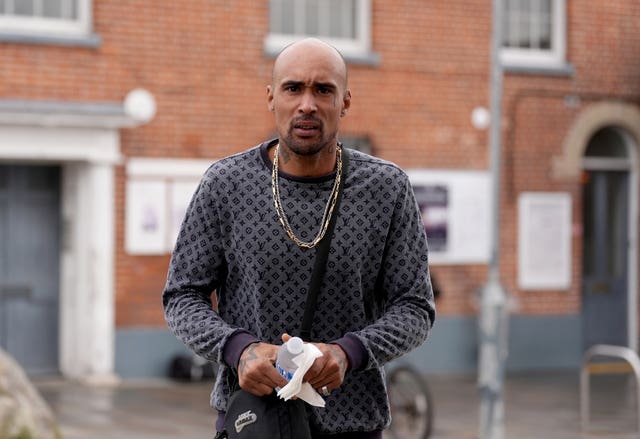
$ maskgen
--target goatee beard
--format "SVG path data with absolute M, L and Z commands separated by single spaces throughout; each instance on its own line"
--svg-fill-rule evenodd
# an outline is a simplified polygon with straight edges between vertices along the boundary
M 328 146 L 332 141 L 323 139 L 315 143 L 310 143 L 297 141 L 291 135 L 287 135 L 284 139 L 286 145 L 291 152 L 297 155 L 302 156 L 312 156 L 318 154 Z
M 331 133 L 334 135 L 328 136 L 324 135 L 323 125 L 322 121 L 312 116 L 308 115 L 295 118 L 291 122 L 288 130 L 283 139 L 291 152 L 297 155 L 304 156 L 312 156 L 318 154 L 329 145 L 337 133 Z M 311 139 L 298 138 L 293 135 L 293 132 L 299 124 L 302 124 L 306 122 L 313 122 L 321 137 L 315 141 Z

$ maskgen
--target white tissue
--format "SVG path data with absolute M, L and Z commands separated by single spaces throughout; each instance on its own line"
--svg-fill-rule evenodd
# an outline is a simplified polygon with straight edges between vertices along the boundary
M 314 345 L 306 342 L 303 347 L 303 352 L 294 358 L 293 361 L 298 367 L 289 383 L 278 391 L 277 395 L 286 401 L 294 397 L 300 398 L 311 405 L 319 407 L 325 407 L 325 401 L 311 385 L 307 382 L 303 383 L 302 380 L 305 374 L 312 365 L 315 359 L 323 355 L 321 351 Z

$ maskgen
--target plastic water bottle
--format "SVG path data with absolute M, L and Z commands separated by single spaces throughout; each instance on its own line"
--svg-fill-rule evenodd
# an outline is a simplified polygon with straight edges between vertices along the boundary
M 276 362 L 276 368 L 281 375 L 289 381 L 291 380 L 298 366 L 293 361 L 294 358 L 303 352 L 303 340 L 298 337 L 293 337 L 281 346 L 278 351 Z

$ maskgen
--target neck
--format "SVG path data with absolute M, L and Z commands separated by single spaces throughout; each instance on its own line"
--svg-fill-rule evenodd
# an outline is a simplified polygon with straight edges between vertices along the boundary
M 327 175 L 334 172 L 336 164 L 336 155 L 337 147 L 333 143 L 316 154 L 306 156 L 293 153 L 287 146 L 280 143 L 279 149 L 278 168 L 282 171 L 297 177 L 318 177 Z M 269 151 L 269 157 L 273 163 L 276 147 L 272 147 Z

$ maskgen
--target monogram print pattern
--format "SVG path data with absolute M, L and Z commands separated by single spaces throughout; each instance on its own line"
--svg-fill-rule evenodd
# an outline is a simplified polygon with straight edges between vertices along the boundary
M 205 174 L 189 206 L 171 261 L 163 299 L 168 325 L 178 338 L 199 354 L 220 364 L 220 371 L 212 396 L 212 406 L 224 411 L 234 377 L 233 371 L 223 361 L 222 350 L 228 338 L 242 328 L 265 342 L 279 344 L 281 333 L 297 334 L 299 330 L 316 250 L 300 248 L 287 237 L 274 210 L 270 182 L 271 163 L 267 157 L 265 144 L 216 162 Z M 367 350 L 369 363 L 361 370 L 348 372 L 342 387 L 331 393 L 324 409 L 313 409 L 312 422 L 319 432 L 366 431 L 383 428 L 390 420 L 382 367 L 388 362 L 420 345 L 426 338 L 435 316 L 428 266 L 426 236 L 407 175 L 393 164 L 349 149 L 350 163 L 324 278 L 312 327 L 312 341 L 329 342 L 348 334 L 356 336 Z M 333 178 L 297 178 L 280 173 L 280 187 L 283 206 L 296 235 L 305 240 L 311 239 L 319 228 L 324 208 L 332 187 Z M 210 294 L 216 290 L 219 307 L 218 313 L 212 312 Z

